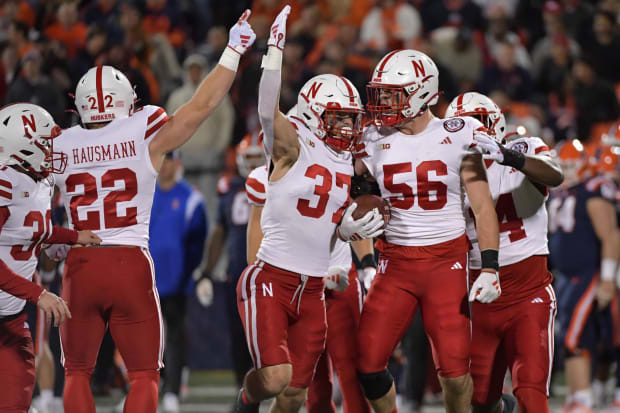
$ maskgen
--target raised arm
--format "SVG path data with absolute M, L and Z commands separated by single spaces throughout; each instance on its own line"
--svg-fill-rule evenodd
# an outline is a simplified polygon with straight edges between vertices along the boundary
M 201 83 L 191 99 L 180 107 L 152 140 L 149 147 L 150 156 L 155 169 L 159 170 L 163 156 L 168 152 L 182 145 L 189 140 L 199 126 L 212 112 L 219 104 L 230 89 L 236 73 L 240 58 L 253 43 L 256 36 L 247 21 L 251 11 L 246 10 L 235 25 L 230 29 L 229 42 L 217 65 Z
M 290 12 L 290 6 L 286 5 L 276 18 L 271 28 L 267 54 L 263 58 L 262 65 L 263 71 L 259 85 L 259 97 L 258 106 L 259 118 L 264 134 L 263 148 L 276 164 L 282 158 L 295 162 L 299 153 L 299 144 L 297 140 L 297 133 L 292 123 L 279 111 L 279 96 L 281 85 L 282 52 L 285 41 L 287 16 Z

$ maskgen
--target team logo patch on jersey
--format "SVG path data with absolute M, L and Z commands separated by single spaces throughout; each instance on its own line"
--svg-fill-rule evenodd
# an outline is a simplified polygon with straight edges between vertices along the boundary
M 528 151 L 528 144 L 525 142 L 517 142 L 511 146 L 511 149 L 522 153 L 527 153 Z
M 381 144 L 377 144 L 378 151 L 379 150 L 387 150 L 391 148 L 390 143 L 379 143 Z
M 445 130 L 449 132 L 456 132 L 460 130 L 464 127 L 465 123 L 463 119 L 459 118 L 450 118 L 452 119 L 445 120 L 443 125 Z

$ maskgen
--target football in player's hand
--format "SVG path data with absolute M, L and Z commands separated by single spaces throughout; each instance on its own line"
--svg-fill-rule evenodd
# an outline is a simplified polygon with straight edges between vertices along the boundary
M 370 194 L 364 194 L 366 195 L 361 195 L 355 198 L 354 202 L 358 205 L 352 215 L 352 217 L 356 220 L 362 217 L 369 211 L 375 208 L 379 209 L 379 213 L 383 215 L 384 221 L 384 229 L 387 224 L 390 218 L 390 208 L 388 203 L 382 198 L 378 196 Z

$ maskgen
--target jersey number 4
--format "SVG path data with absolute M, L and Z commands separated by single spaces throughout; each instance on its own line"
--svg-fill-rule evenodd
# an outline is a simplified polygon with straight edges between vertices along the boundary
M 109 170 L 102 175 L 100 188 L 114 188 L 117 181 L 122 181 L 125 188 L 110 192 L 103 200 L 104 229 L 128 227 L 137 224 L 137 207 L 127 207 L 124 216 L 118 216 L 117 203 L 131 201 L 137 195 L 137 180 L 135 172 L 127 168 Z M 85 219 L 79 219 L 78 208 L 92 205 L 98 198 L 98 190 L 96 177 L 86 172 L 71 175 L 66 179 L 66 193 L 75 192 L 78 186 L 83 186 L 83 194 L 73 196 L 70 201 L 70 209 L 71 217 L 74 227 L 79 230 L 101 230 L 100 210 L 88 211 Z

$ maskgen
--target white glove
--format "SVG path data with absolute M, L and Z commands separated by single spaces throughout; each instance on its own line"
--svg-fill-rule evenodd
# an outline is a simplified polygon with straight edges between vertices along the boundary
M 372 283 L 377 273 L 376 268 L 372 267 L 364 267 L 359 273 L 362 279 L 364 287 L 367 291 L 369 291 Z
M 377 208 L 367 212 L 364 216 L 356 220 L 353 219 L 352 215 L 357 206 L 357 205 L 354 201 L 345 211 L 341 222 L 337 229 L 337 234 L 340 239 L 347 242 L 376 237 L 383 233 L 384 229 L 384 218 Z
M 480 131 L 474 131 L 474 139 L 477 145 L 478 150 L 483 154 L 483 159 L 490 159 L 501 163 L 504 161 L 504 157 L 503 153 L 501 149 L 501 145 L 494 139 L 484 132 Z
M 57 262 L 65 259 L 68 253 L 71 248 L 71 246 L 67 244 L 53 244 L 48 247 L 44 249 L 45 254 L 52 260 Z
M 229 37 L 228 46 L 233 50 L 239 54 L 242 55 L 249 49 L 256 39 L 256 35 L 247 20 L 252 12 L 247 8 L 234 26 L 229 30 Z
M 213 286 L 212 281 L 208 278 L 202 278 L 198 283 L 196 287 L 196 293 L 198 300 L 203 307 L 208 307 L 212 304 L 214 295 L 213 290 Z
M 492 273 L 484 271 L 480 273 L 473 285 L 470 292 L 469 297 L 470 302 L 477 300 L 482 303 L 490 303 L 496 300 L 501 294 L 498 272 Z
M 286 27 L 287 19 L 291 9 L 289 5 L 286 5 L 281 11 L 276 18 L 273 23 L 270 29 L 270 36 L 267 43 L 268 46 L 273 46 L 283 51 L 285 41 L 286 31 Z
M 341 266 L 332 266 L 328 268 L 328 276 L 326 279 L 326 288 L 329 289 L 339 291 L 345 291 L 349 284 L 349 276 L 348 278 L 349 271 L 345 268 Z

